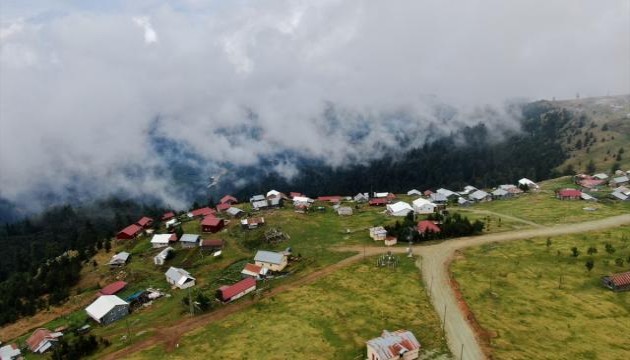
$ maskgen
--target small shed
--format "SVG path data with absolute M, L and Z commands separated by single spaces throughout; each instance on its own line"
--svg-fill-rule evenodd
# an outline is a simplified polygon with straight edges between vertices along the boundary
M 266 276 L 268 269 L 262 266 L 257 265 L 248 263 L 241 272 L 242 279 L 243 278 L 251 277 L 257 280 L 258 280 Z
M 256 280 L 252 277 L 248 277 L 232 285 L 228 286 L 223 286 L 218 289 L 217 294 L 217 298 L 224 302 L 230 302 L 242 297 L 256 289 Z
M 3 360 L 9 360 L 22 359 L 21 355 L 21 351 L 20 349 L 16 344 L 12 343 L 13 344 L 8 344 L 4 346 L 0 347 L 0 359 Z
M 123 251 L 112 256 L 111 260 L 107 264 L 111 267 L 120 267 L 126 265 L 129 259 L 130 255 L 130 253 L 126 252 Z
M 240 209 L 235 207 L 231 207 L 226 210 L 226 213 L 230 216 L 235 217 L 233 218 L 238 218 L 242 217 L 245 213 Z
M 171 247 L 167 247 L 154 257 L 154 264 L 157 265 L 164 265 L 164 264 L 171 256 L 172 252 L 175 250 Z
M 165 274 L 167 282 L 175 287 L 182 289 L 188 288 L 194 286 L 196 279 L 190 275 L 190 273 L 183 269 L 174 267 L 170 267 Z
M 386 239 L 387 235 L 387 230 L 385 230 L 383 226 L 379 226 L 377 227 L 373 227 L 369 229 L 369 233 L 371 238 L 376 241 L 381 241 Z
M 99 292 L 102 295 L 113 295 L 119 292 L 124 289 L 127 285 L 127 282 L 123 281 L 116 281 L 102 288 Z
M 264 217 L 258 217 L 254 218 L 250 218 L 242 219 L 241 222 L 241 227 L 244 229 L 255 229 L 264 225 L 265 221 Z
M 181 238 L 180 239 L 180 243 L 183 249 L 184 248 L 190 248 L 197 247 L 199 243 L 200 239 L 200 235 L 194 234 L 183 234 Z
M 97 322 L 103 325 L 109 324 L 122 318 L 129 314 L 129 304 L 117 296 L 115 295 L 102 295 L 85 309 L 86 313 Z
M 396 244 L 397 242 L 397 238 L 394 236 L 386 236 L 384 242 L 385 245 L 388 246 L 392 246 Z

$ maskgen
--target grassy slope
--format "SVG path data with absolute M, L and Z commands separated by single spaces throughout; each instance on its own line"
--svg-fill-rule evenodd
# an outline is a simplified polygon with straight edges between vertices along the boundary
M 614 293 L 600 285 L 600 276 L 616 272 L 627 271 L 630 267 L 627 260 L 630 255 L 630 226 L 607 231 L 551 238 L 552 245 L 547 249 L 545 237 L 498 245 L 494 244 L 466 250 L 462 258 L 453 263 L 452 270 L 455 278 L 460 284 L 464 297 L 482 326 L 487 330 L 496 334 L 491 344 L 497 359 L 618 359 L 627 358 L 630 348 L 627 337 L 630 321 L 630 292 Z M 616 252 L 611 255 L 604 251 L 604 242 L 609 242 L 615 246 Z M 591 273 L 586 272 L 585 261 L 591 258 L 595 260 L 595 266 Z M 582 254 L 577 258 L 571 257 L 571 249 L 576 245 Z M 587 255 L 588 246 L 595 246 L 599 252 L 593 256 Z M 615 258 L 624 258 L 624 267 L 615 266 Z M 559 289 L 560 276 L 563 284 Z
M 192 333 L 181 340 L 179 348 L 165 356 L 161 347 L 154 348 L 139 354 L 134 358 L 202 359 L 211 353 L 213 358 L 266 359 L 300 359 L 313 358 L 315 353 L 319 359 L 351 359 L 364 357 L 366 340 L 379 335 L 382 329 L 393 329 L 406 328 L 413 331 L 425 348 L 441 353 L 448 351 L 440 329 L 440 322 L 433 310 L 423 288 L 419 272 L 412 259 L 402 258 L 401 265 L 395 270 L 374 267 L 372 259 L 339 271 L 312 284 L 294 289 L 271 298 L 265 298 L 254 306 L 221 322 L 213 324 Z
M 630 170 L 630 124 L 630 120 L 627 116 L 630 112 L 630 95 L 622 96 L 562 101 L 553 102 L 559 106 L 564 107 L 574 112 L 578 115 L 586 115 L 589 120 L 585 126 L 581 128 L 579 133 L 563 137 L 564 147 L 571 156 L 557 169 L 561 171 L 571 164 L 577 172 L 584 172 L 589 161 L 593 160 L 598 171 L 608 172 L 615 161 L 615 156 L 620 148 L 624 147 L 625 152 L 620 162 L 622 170 Z M 588 147 L 576 148 L 576 143 L 580 138 L 584 144 L 585 132 L 591 132 L 597 141 Z M 608 130 L 603 130 L 604 124 L 608 124 Z M 573 130 L 577 129 L 575 121 L 572 125 Z M 589 123 L 594 123 L 596 127 L 591 127 Z
M 576 187 L 570 180 L 570 176 L 556 179 L 542 182 L 540 191 L 521 196 L 515 199 L 493 201 L 474 205 L 471 209 L 487 210 L 513 216 L 544 225 L 550 225 L 560 223 L 572 223 L 603 218 L 623 213 L 630 212 L 630 202 L 613 201 L 606 198 L 609 190 L 599 193 L 591 193 L 595 196 L 603 196 L 599 202 L 571 201 L 563 201 L 555 198 L 555 189 L 570 187 Z M 584 211 L 585 207 L 597 208 L 595 211 Z

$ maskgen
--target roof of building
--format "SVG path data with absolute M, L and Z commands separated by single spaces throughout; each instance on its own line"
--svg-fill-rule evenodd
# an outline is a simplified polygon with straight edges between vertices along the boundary
M 401 355 L 406 352 L 419 349 L 421 346 L 417 339 L 410 331 L 404 330 L 400 330 L 393 332 L 391 332 L 384 330 L 381 337 L 375 338 L 368 341 L 367 345 L 371 347 L 378 355 L 379 359 L 388 359 L 402 357 Z
M 424 233 L 428 231 L 430 231 L 434 233 L 438 233 L 442 231 L 441 230 L 433 221 L 427 220 L 423 220 L 417 223 L 417 229 L 419 233 Z
M 215 210 L 209 207 L 202 207 L 204 208 L 199 208 L 191 211 L 190 213 L 193 217 L 202 216 L 206 216 L 215 214 L 216 212 Z
M 415 189 L 414 189 L 407 191 L 407 195 L 422 195 L 422 194 L 419 190 Z
M 174 267 L 170 267 L 165 274 L 168 278 L 172 280 L 177 284 L 182 285 L 186 280 L 187 279 L 194 279 L 192 280 L 196 279 L 190 275 L 190 273 L 183 269 Z
M 429 195 L 429 196 L 432 202 L 445 202 L 448 200 L 446 195 L 445 195 L 442 193 L 433 193 Z
M 225 286 L 218 289 L 221 291 L 223 299 L 229 299 L 238 294 L 252 287 L 256 287 L 256 280 L 250 277 L 242 280 L 230 286 Z
M 320 196 L 316 199 L 319 201 L 337 202 L 341 201 L 342 197 L 340 196 L 335 195 L 331 196 Z
M 254 202 L 263 200 L 267 200 L 266 199 L 264 195 L 255 195 L 251 197 L 250 202 Z
M 253 264 L 247 263 L 242 271 L 242 273 L 253 275 L 260 275 L 263 270 L 263 268 L 264 267 Z
M 580 197 L 582 193 L 582 192 L 576 189 L 563 189 L 558 191 L 559 196 L 564 197 Z
M 230 203 L 221 203 L 216 206 L 216 210 L 221 212 L 226 210 L 230 208 L 231 207 Z
M 408 203 L 401 201 L 391 204 L 387 205 L 387 209 L 392 213 L 408 212 L 413 211 L 413 209 Z
M 187 243 L 196 243 L 199 241 L 200 237 L 200 235 L 194 234 L 183 234 L 181 238 L 180 237 L 180 242 Z
M 252 207 L 255 208 L 264 208 L 269 206 L 269 202 L 265 199 L 261 200 L 259 200 L 252 202 Z
M 378 198 L 373 198 L 369 200 L 369 204 L 372 205 L 383 205 L 388 203 L 389 201 L 389 199 L 385 197 L 382 197 Z
M 8 344 L 4 346 L 0 347 L 0 359 L 4 360 L 5 359 L 13 359 L 19 357 L 21 354 L 21 352 L 17 345 L 12 343 L 13 344 Z
M 608 178 L 609 176 L 607 174 L 603 173 L 597 173 L 599 174 L 594 174 L 593 177 L 599 179 L 604 180 Z
M 630 285 L 630 271 L 628 272 L 614 274 L 609 276 L 610 281 L 617 287 L 626 286 Z
M 99 292 L 103 295 L 113 295 L 125 288 L 127 286 L 127 282 L 123 281 L 116 281 L 102 288 Z
M 499 188 L 493 191 L 492 190 L 492 195 L 495 196 L 504 196 L 510 193 L 508 191 L 504 189 Z
M 285 256 L 281 253 L 262 250 L 259 250 L 256 254 L 254 260 L 254 261 L 258 261 L 267 263 L 276 264 L 282 264 Z
M 175 217 L 175 213 L 173 212 L 167 212 L 162 215 L 162 220 L 168 220 L 174 217 Z
M 582 192 L 580 196 L 581 198 L 582 199 L 588 201 L 593 200 L 597 200 L 596 198 L 586 193 Z
M 489 196 L 490 195 L 486 192 L 482 190 L 477 190 L 473 192 L 469 195 L 470 200 L 471 199 L 478 200 L 482 200 Z
M 154 234 L 150 242 L 153 244 L 167 244 L 171 241 L 176 241 L 177 239 L 176 234 L 172 234 L 168 233 L 170 234 Z
M 628 177 L 629 176 L 621 176 L 619 177 L 612 178 L 615 183 L 620 183 L 629 182 L 630 180 Z
M 266 193 L 266 197 L 273 197 L 277 196 L 281 194 L 279 191 L 275 190 L 271 189 L 273 190 L 271 190 Z
M 202 240 L 200 244 L 201 247 L 219 247 L 223 246 L 224 242 L 222 239 L 209 239 L 205 240 Z
M 149 224 L 153 222 L 153 219 L 148 217 L 143 217 L 139 220 L 138 220 L 136 224 L 137 224 L 144 227 L 149 225 Z
M 130 236 L 134 236 L 143 230 L 142 226 L 140 226 L 136 224 L 133 224 L 126 227 L 118 233 L 122 233 Z
M 110 261 L 110 263 L 127 262 L 128 259 L 130 255 L 130 253 L 122 251 L 112 256 L 112 258 Z
M 173 248 L 169 246 L 169 247 L 164 248 L 161 252 L 156 255 L 155 257 L 158 258 L 166 259 L 168 255 L 171 251 L 174 251 L 174 248 Z
M 412 202 L 413 206 L 418 207 L 428 204 L 432 204 L 431 203 L 430 201 L 422 197 L 417 199 Z
M 450 190 L 443 188 L 439 188 L 441 189 L 436 190 L 436 193 L 441 194 L 447 197 L 454 196 L 452 195 L 457 195 L 456 193 Z
M 102 295 L 85 309 L 87 313 L 91 316 L 96 319 L 100 319 L 104 316 L 115 307 L 119 305 L 128 305 L 128 303 L 123 300 L 115 295 Z
M 627 200 L 629 197 L 623 193 L 618 191 L 615 191 L 611 193 L 611 197 L 612 196 L 620 200 Z
M 47 339 L 54 339 L 62 335 L 61 333 L 56 333 L 49 330 L 45 328 L 37 328 L 33 333 L 26 341 L 28 346 L 31 351 L 36 352 L 40 346 L 41 342 Z
M 469 202 L 469 200 L 468 200 L 463 197 L 459 197 L 457 201 L 459 205 L 460 204 L 461 206 L 461 204 L 465 204 Z
M 214 215 L 208 215 L 201 221 L 201 225 L 204 226 L 216 226 L 220 224 L 223 220 L 215 217 Z
M 234 197 L 230 195 L 226 195 L 222 198 L 221 198 L 219 202 L 222 204 L 223 203 L 232 202 L 236 203 L 238 200 Z
M 538 187 L 538 185 L 533 181 L 529 179 L 525 178 L 522 178 L 518 181 L 519 185 L 524 185 Z
M 227 214 L 232 215 L 230 216 L 235 216 L 244 211 L 240 209 L 235 207 L 231 207 L 226 210 Z
M 253 225 L 264 224 L 265 222 L 265 221 L 264 217 L 252 217 L 250 218 L 242 219 L 241 222 L 242 225 Z

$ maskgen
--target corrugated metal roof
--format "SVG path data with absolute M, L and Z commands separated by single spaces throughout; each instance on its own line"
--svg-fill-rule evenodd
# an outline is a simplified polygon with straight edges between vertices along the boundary
M 227 300 L 240 293 L 246 290 L 256 286 L 256 279 L 249 277 L 238 282 L 230 286 L 227 286 L 220 289 L 223 300 Z
M 125 288 L 127 286 L 127 282 L 123 281 L 116 281 L 106 286 L 99 291 L 103 295 L 113 295 Z
M 392 333 L 385 330 L 381 337 L 369 340 L 366 345 L 370 346 L 378 355 L 380 359 L 385 359 L 397 358 L 406 352 L 420 349 L 421 345 L 415 337 L 410 331 L 403 330 L 399 330 Z
M 618 287 L 621 286 L 625 286 L 630 285 L 630 272 L 624 272 L 626 273 L 621 273 L 610 275 L 610 279 L 614 285 Z
M 180 237 L 180 242 L 189 243 L 195 243 L 199 241 L 200 235 L 192 234 L 183 234 L 181 238 Z
M 102 295 L 85 309 L 87 313 L 91 316 L 96 319 L 100 319 L 104 316 L 116 306 L 119 305 L 128 305 L 128 303 L 123 300 L 115 295 Z
M 282 264 L 284 257 L 284 255 L 280 253 L 274 252 L 269 251 L 259 250 L 256 255 L 254 259 L 256 261 L 257 261 L 274 264 Z

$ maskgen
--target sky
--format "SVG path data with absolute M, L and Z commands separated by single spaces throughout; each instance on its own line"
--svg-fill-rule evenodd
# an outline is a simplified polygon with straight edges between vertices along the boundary
M 499 113 L 484 121 L 495 127 L 514 127 L 514 115 L 502 112 L 502 104 L 513 99 L 560 99 L 630 93 L 630 0 L 590 1 L 367 1 L 345 0 L 291 1 L 151 1 L 77 1 L 5 0 L 0 3 L 0 197 L 37 204 L 36 188 L 63 194 L 75 186 L 96 197 L 123 190 L 138 196 L 151 193 L 178 208 L 185 205 L 162 173 L 169 163 L 157 155 L 149 133 L 166 138 L 211 164 L 255 165 L 259 159 L 286 151 L 311 156 L 337 166 L 375 156 L 378 146 L 396 147 L 400 134 L 412 134 L 418 139 L 407 146 L 416 146 L 427 140 L 430 128 L 441 134 L 480 120 L 479 110 L 491 105 Z M 457 108 L 457 115 L 445 120 L 434 111 L 440 103 Z M 295 175 L 295 164 L 279 162 L 276 171 L 288 177 Z

